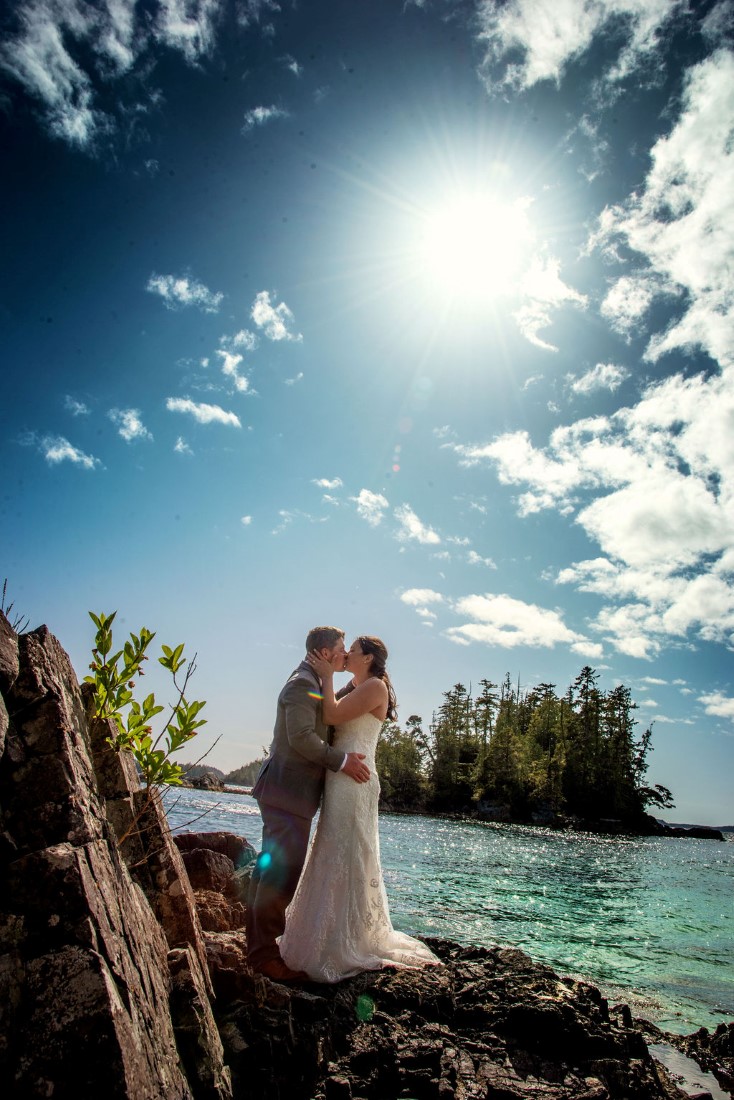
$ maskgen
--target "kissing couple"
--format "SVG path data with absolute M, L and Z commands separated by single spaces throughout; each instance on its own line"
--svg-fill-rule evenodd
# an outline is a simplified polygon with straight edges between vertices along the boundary
M 440 965 L 440 960 L 421 942 L 392 928 L 380 861 L 378 826 L 379 782 L 375 768 L 375 750 L 384 720 L 396 717 L 396 698 L 386 668 L 387 648 L 377 637 L 359 636 L 346 652 L 343 631 L 334 627 L 315 627 L 306 638 L 306 656 L 280 691 L 273 740 L 252 792 L 259 805 L 263 822 L 262 849 L 257 859 L 249 890 L 246 927 L 249 967 L 274 980 L 334 983 L 368 969 Z M 352 681 L 334 694 L 334 672 L 349 671 Z M 311 822 L 320 804 L 320 816 L 310 845 Z

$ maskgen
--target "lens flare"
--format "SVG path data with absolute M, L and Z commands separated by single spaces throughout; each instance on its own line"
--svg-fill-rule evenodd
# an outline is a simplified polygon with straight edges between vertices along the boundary
M 355 1010 L 356 1015 L 360 1022 L 369 1022 L 374 1014 L 375 1010 L 375 1005 L 373 1000 L 368 994 L 362 994 L 356 999 Z

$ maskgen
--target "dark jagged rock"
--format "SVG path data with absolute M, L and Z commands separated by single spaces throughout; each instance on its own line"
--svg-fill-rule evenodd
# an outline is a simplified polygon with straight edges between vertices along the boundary
M 469 949 L 438 941 L 429 941 L 446 965 L 421 971 L 387 970 L 361 974 L 336 986 L 284 987 L 243 973 L 230 991 L 239 998 L 219 1015 L 219 1025 L 236 1088 L 261 1097 L 328 1100 L 351 1097 L 378 1100 L 414 1097 L 424 1100 L 516 1100 L 542 1097 L 546 1100 L 681 1100 L 685 1096 L 650 1056 L 645 1041 L 629 1015 L 611 1012 L 596 987 L 560 977 L 519 951 L 507 949 Z M 229 939 L 228 949 L 236 960 L 236 948 Z M 219 937 L 208 935 L 208 946 Z
M 7 694 L 18 675 L 19 667 L 18 637 L 4 613 L 0 610 L 0 693 Z
M 164 818 L 158 819 L 158 834 L 140 829 L 145 815 L 135 822 L 142 794 L 125 770 L 126 757 L 112 753 L 105 741 L 108 727 L 94 749 L 83 700 L 67 655 L 45 627 L 18 638 L 19 672 L 3 696 L 9 720 L 0 766 L 0 806 L 4 842 L 0 848 L 0 1072 L 5 1096 L 66 1098 L 104 1095 L 112 1098 L 182 1100 L 195 1096 L 232 1097 L 209 1000 L 210 985 L 202 936 L 180 854 L 170 840 Z M 178 962 L 175 985 L 169 969 L 169 942 L 154 911 L 125 862 L 115 829 L 125 829 L 125 812 L 133 828 L 128 849 L 155 857 L 154 848 L 169 848 L 169 864 L 177 861 L 180 870 L 175 883 L 158 876 L 158 892 L 189 893 L 193 934 L 198 930 L 198 944 L 186 943 L 188 979 L 178 981 L 184 966 Z M 189 1057 L 185 1072 L 176 1040 L 196 1027 L 207 1058 Z M 106 791 L 118 815 L 114 823 L 106 817 Z
M 647 1021 L 638 1021 L 647 1038 L 655 1042 L 663 1042 L 675 1048 L 696 1062 L 701 1069 L 714 1075 L 722 1089 L 734 1097 L 734 1023 L 720 1023 L 712 1033 L 706 1028 L 701 1028 L 694 1033 L 686 1036 L 668 1034 Z
M 189 779 L 190 786 L 194 788 L 212 791 L 224 791 L 224 784 L 221 778 L 212 772 L 206 772 L 200 775 L 196 775 Z

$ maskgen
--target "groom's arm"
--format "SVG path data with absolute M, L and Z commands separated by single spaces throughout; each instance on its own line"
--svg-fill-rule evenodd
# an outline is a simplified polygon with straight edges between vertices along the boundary
M 314 696 L 315 685 L 299 677 L 291 681 L 284 690 L 282 700 L 285 709 L 286 731 L 290 746 L 301 755 L 312 762 L 338 772 L 345 764 L 345 754 L 329 745 L 316 734 L 316 724 L 320 711 L 320 699 Z

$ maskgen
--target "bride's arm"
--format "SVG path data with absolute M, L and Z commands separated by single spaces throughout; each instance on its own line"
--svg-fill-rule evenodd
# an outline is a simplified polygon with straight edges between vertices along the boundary
M 356 687 L 341 698 L 337 698 L 334 692 L 333 678 L 334 670 L 327 662 L 309 655 L 308 659 L 322 680 L 322 715 L 325 722 L 331 724 L 339 724 L 380 708 L 388 701 L 387 686 L 380 680 L 373 677 Z

